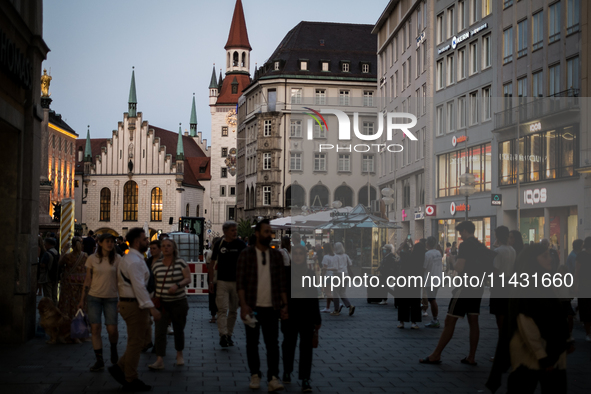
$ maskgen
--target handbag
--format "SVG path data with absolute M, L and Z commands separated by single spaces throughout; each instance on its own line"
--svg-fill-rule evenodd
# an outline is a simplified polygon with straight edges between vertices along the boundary
M 78 309 L 77 313 L 71 323 L 70 332 L 70 337 L 74 339 L 78 338 L 79 339 L 88 338 L 90 335 L 90 328 L 89 330 L 90 325 L 88 321 L 87 315 L 81 310 L 83 309 Z
M 168 268 L 165 274 L 161 288 L 160 295 L 160 297 L 154 296 L 152 299 L 153 304 L 156 309 L 160 310 L 162 306 L 161 303 L 161 297 L 163 293 L 164 285 L 169 271 L 172 266 L 174 266 L 174 260 L 173 262 Z
M 312 347 L 314 348 L 318 348 L 319 344 L 319 333 L 318 329 L 315 329 L 313 334 L 312 341 Z

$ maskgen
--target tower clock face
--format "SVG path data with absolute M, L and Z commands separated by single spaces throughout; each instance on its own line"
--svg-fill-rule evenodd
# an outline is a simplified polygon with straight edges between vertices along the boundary
M 232 127 L 236 127 L 237 123 L 237 115 L 235 110 L 233 109 L 229 111 L 226 116 L 226 122 L 228 126 Z

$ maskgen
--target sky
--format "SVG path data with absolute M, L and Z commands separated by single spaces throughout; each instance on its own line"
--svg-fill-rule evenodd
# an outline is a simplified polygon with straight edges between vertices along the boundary
M 151 125 L 175 131 L 182 122 L 182 129 L 188 131 L 192 98 L 195 93 L 199 131 L 210 141 L 211 129 L 208 89 L 214 62 L 217 76 L 225 60 L 225 47 L 236 0 L 173 0 L 169 1 L 141 0 L 112 0 L 90 1 L 68 0 L 44 0 L 43 38 L 51 50 L 42 64 L 52 75 L 50 90 L 52 100 L 51 109 L 61 114 L 64 120 L 84 139 L 88 124 L 92 138 L 110 138 L 127 110 L 132 67 L 135 67 L 138 110 Z M 261 66 L 273 52 L 287 32 L 302 20 L 350 23 L 375 24 L 389 0 L 354 1 L 350 0 L 242 0 L 251 47 L 251 76 L 256 62 Z

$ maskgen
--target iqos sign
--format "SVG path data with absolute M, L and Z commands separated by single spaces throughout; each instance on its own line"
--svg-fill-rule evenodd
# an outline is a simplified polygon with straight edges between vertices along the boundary
M 545 203 L 547 200 L 547 192 L 546 188 L 540 188 L 542 189 L 526 190 L 524 192 L 524 204 L 533 205 L 540 203 Z

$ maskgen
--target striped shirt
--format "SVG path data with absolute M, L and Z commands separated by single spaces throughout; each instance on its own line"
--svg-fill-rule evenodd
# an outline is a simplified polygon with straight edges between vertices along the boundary
M 155 297 L 161 297 L 162 301 L 168 302 L 186 298 L 185 286 L 179 289 L 173 294 L 168 293 L 170 288 L 184 279 L 182 270 L 187 267 L 187 263 L 182 258 L 177 258 L 173 265 L 168 267 L 164 265 L 162 258 L 152 264 L 152 269 L 156 286 Z M 167 269 L 168 271 L 168 275 L 166 275 Z

